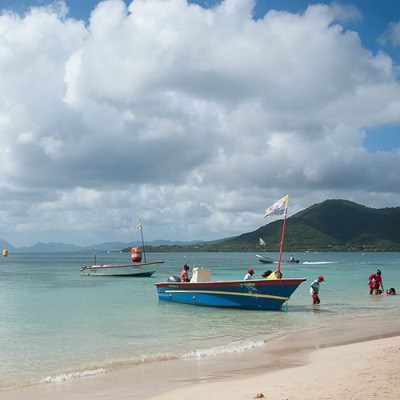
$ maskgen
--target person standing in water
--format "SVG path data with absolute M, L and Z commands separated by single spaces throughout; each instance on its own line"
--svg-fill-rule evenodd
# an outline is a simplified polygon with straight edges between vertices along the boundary
M 384 290 L 382 280 L 381 271 L 378 269 L 376 273 L 371 274 L 369 277 L 369 285 L 370 295 L 374 294 L 372 293 L 378 294 L 378 291 L 381 286 L 383 292 Z
M 318 304 L 320 304 L 319 293 L 320 286 L 320 282 L 324 282 L 324 276 L 321 275 L 311 283 L 310 288 L 310 292 L 312 299 L 312 303 L 313 305 Z

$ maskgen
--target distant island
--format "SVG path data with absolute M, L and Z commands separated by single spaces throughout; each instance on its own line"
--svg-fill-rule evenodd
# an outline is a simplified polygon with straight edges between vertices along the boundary
M 371 208 L 346 200 L 326 200 L 287 218 L 284 251 L 289 252 L 320 251 L 325 252 L 400 252 L 400 207 L 377 209 Z M 253 231 L 233 237 L 212 241 L 176 242 L 159 240 L 147 243 L 145 252 L 279 252 L 281 234 L 282 220 L 278 219 Z M 77 252 L 81 251 L 102 252 L 129 252 L 131 247 L 140 245 L 140 242 L 125 243 L 121 242 L 111 242 L 82 247 L 63 243 L 37 243 L 32 247 L 15 248 L 4 239 L 0 239 L 0 247 L 17 252 Z M 260 246 L 260 237 L 266 242 L 266 246 Z

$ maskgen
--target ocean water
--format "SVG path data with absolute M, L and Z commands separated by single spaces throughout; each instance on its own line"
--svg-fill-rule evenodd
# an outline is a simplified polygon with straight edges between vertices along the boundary
M 67 381 L 89 375 L 104 374 L 115 369 L 143 363 L 188 357 L 212 357 L 219 354 L 245 351 L 254 348 L 283 335 L 313 328 L 339 324 L 349 319 L 371 317 L 386 314 L 399 318 L 400 296 L 369 296 L 368 275 L 381 268 L 385 288 L 394 287 L 400 293 L 400 253 L 293 253 L 301 264 L 282 264 L 283 277 L 304 277 L 308 280 L 298 288 L 288 303 L 288 307 L 277 312 L 233 310 L 192 306 L 158 301 L 155 283 L 165 281 L 169 275 L 179 275 L 182 265 L 211 267 L 214 279 L 242 279 L 249 267 L 255 268 L 255 277 L 271 267 L 258 261 L 254 253 L 147 253 L 147 261 L 165 260 L 163 264 L 151 278 L 103 277 L 80 276 L 80 266 L 91 263 L 93 255 L 88 253 L 57 253 L 13 254 L 0 258 L 0 388 Z M 322 283 L 320 291 L 321 304 L 317 311 L 310 305 L 309 284 L 320 274 L 324 274 L 326 282 Z M 129 254 L 97 254 L 99 264 L 129 263 Z M 265 253 L 275 259 L 277 254 Z

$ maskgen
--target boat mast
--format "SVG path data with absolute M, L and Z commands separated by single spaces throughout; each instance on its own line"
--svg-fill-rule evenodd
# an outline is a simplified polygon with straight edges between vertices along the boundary
M 282 230 L 279 256 L 277 272 L 279 276 L 278 276 L 280 279 L 281 275 L 280 269 L 281 265 L 282 255 L 284 240 L 284 236 L 286 224 L 286 220 L 288 204 L 289 200 L 289 196 L 288 194 L 281 199 L 273 204 L 272 206 L 268 207 L 263 218 L 265 218 L 272 215 L 284 215 L 284 220 Z
M 281 264 L 282 254 L 284 241 L 284 237 L 286 224 L 286 213 L 285 213 L 282 230 L 280 246 L 279 258 L 278 263 L 278 267 L 277 269 L 279 277 L 280 279 L 281 275 L 280 268 Z
M 144 261 L 146 264 L 146 258 L 144 242 L 143 236 L 143 232 L 141 219 L 140 218 L 138 225 L 136 226 L 138 226 L 141 233 L 141 237 L 143 252 Z

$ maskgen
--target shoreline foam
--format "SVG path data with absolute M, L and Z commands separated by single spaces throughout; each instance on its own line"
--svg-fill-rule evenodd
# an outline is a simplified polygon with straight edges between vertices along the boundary
M 175 393 L 176 390 L 189 391 L 195 390 L 201 392 L 203 385 L 230 385 L 257 375 L 262 381 L 272 375 L 295 368 L 308 367 L 308 359 L 313 359 L 322 349 L 335 354 L 335 350 L 349 345 L 349 352 L 354 353 L 351 346 L 360 347 L 381 346 L 379 343 L 386 338 L 393 339 L 394 343 L 400 344 L 400 323 L 396 317 L 361 318 L 338 325 L 304 331 L 298 334 L 280 338 L 267 343 L 261 347 L 251 349 L 242 353 L 232 353 L 207 357 L 178 359 L 138 365 L 104 374 L 81 378 L 65 382 L 36 385 L 13 390 L 0 391 L 1 396 L 10 400 L 41 399 L 98 399 L 149 399 L 154 397 L 167 400 L 170 393 Z M 324 367 L 329 371 L 330 361 Z M 226 397 L 221 393 L 222 398 L 241 398 L 239 397 Z M 248 394 L 255 396 L 252 389 Z M 344 363 L 346 363 L 346 357 L 342 356 Z M 257 392 L 263 392 L 261 387 Z
M 380 397 L 386 400 L 397 400 L 400 396 L 400 373 L 397 367 L 400 360 L 400 336 L 377 339 L 315 350 L 310 353 L 305 364 L 256 374 L 249 374 L 245 377 L 211 382 L 182 388 L 151 397 L 151 400 L 165 400 L 182 399 L 201 400 L 206 398 L 223 400 L 260 398 L 290 400 L 328 399 L 357 400 Z

